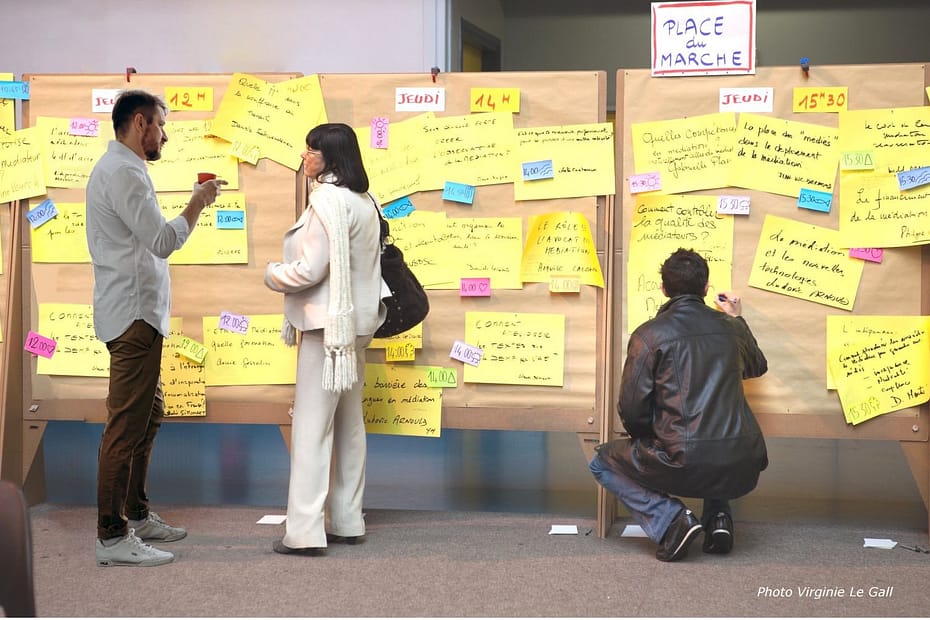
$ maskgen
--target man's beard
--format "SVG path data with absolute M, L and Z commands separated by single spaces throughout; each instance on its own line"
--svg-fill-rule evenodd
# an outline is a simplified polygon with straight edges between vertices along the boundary
M 161 154 L 160 150 L 156 147 L 155 149 L 147 150 L 145 152 L 146 157 L 147 161 L 155 162 L 161 158 Z

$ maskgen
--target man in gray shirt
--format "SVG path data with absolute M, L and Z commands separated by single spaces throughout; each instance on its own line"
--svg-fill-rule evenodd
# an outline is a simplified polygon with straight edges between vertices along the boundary
M 109 391 L 106 403 L 108 415 L 98 455 L 98 521 L 95 553 L 97 565 L 155 566 L 173 561 L 173 554 L 146 545 L 143 540 L 175 541 L 187 536 L 184 529 L 170 526 L 150 509 L 145 487 L 152 446 L 163 417 L 164 404 L 160 381 L 160 366 L 163 338 L 168 335 L 171 299 L 167 257 L 185 243 L 202 210 L 217 199 L 222 179 L 195 185 L 190 201 L 180 215 L 168 222 L 162 214 L 145 162 L 158 160 L 167 138 L 164 130 L 167 108 L 162 100 L 144 91 L 131 89 L 120 94 L 111 113 L 116 137 L 93 169 L 86 190 L 86 234 L 94 272 L 94 326 L 97 337 L 106 344 L 110 357 Z

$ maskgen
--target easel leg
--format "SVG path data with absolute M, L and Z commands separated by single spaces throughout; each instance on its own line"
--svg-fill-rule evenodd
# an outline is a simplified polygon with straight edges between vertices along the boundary
M 917 441 L 901 441 L 900 444 L 919 490 L 924 506 L 930 510 L 930 443 Z M 928 531 L 930 531 L 930 514 L 928 514 Z
M 596 519 L 596 531 L 599 538 L 606 538 L 616 518 L 616 499 L 595 481 L 597 496 Z M 584 453 L 586 463 L 590 462 L 594 455 L 594 448 L 599 444 L 599 437 L 597 433 L 586 433 L 578 432 L 577 436 Z
M 46 495 L 45 483 L 44 458 L 41 451 L 43 437 L 48 424 L 47 420 L 23 420 L 23 427 L 22 462 L 23 466 L 22 477 L 24 495 L 29 505 L 34 505 L 45 501 Z
M 279 425 L 279 429 L 282 435 L 283 439 L 285 443 L 288 454 L 290 454 L 291 448 L 291 425 Z

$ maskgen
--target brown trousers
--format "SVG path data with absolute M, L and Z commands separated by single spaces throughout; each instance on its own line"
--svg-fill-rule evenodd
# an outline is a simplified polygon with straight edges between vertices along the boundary
M 163 419 L 164 404 L 160 381 L 160 368 L 163 338 L 157 330 L 142 320 L 135 320 L 123 334 L 106 344 L 110 357 L 109 392 L 106 402 L 108 417 L 103 433 L 98 458 L 97 500 L 98 504 L 98 538 L 104 539 L 127 535 L 127 519 L 141 520 L 148 516 L 149 509 L 146 488 L 147 471 L 154 440 Z

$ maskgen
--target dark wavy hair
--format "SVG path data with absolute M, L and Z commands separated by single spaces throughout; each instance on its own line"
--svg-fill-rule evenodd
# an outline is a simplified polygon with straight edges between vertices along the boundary
M 666 259 L 660 270 L 665 293 L 670 298 L 685 294 L 692 294 L 703 296 L 708 283 L 709 269 L 707 262 L 702 256 L 692 250 L 680 248 Z
M 343 186 L 357 193 L 367 192 L 369 188 L 369 179 L 364 167 L 356 133 L 350 126 L 342 123 L 327 123 L 316 126 L 307 134 L 306 143 L 310 149 L 320 151 L 324 161 L 324 166 L 317 179 L 331 173 L 334 178 L 333 183 L 338 186 Z
M 129 127 L 131 120 L 136 113 L 142 113 L 148 124 L 152 123 L 157 109 L 161 109 L 162 113 L 167 114 L 167 107 L 163 100 L 152 94 L 142 90 L 128 90 L 120 92 L 116 100 L 111 114 L 115 135 L 118 137 L 124 134 Z

